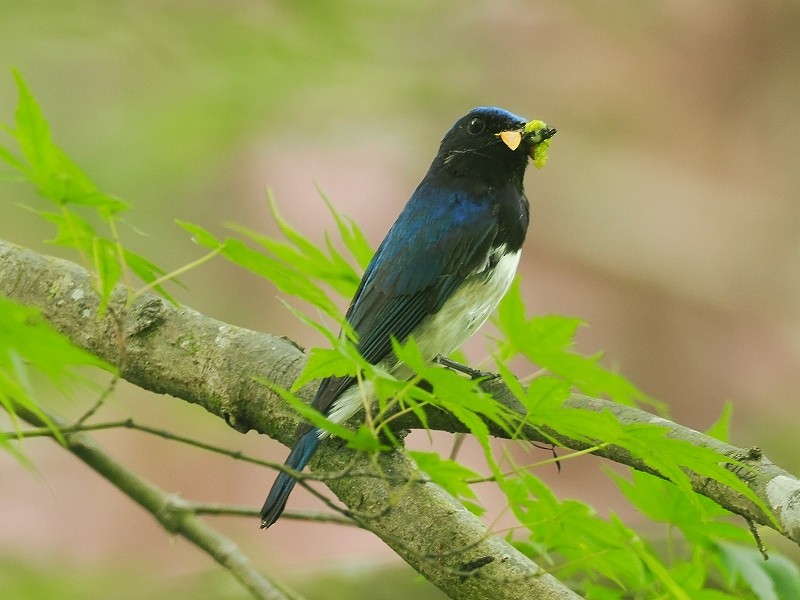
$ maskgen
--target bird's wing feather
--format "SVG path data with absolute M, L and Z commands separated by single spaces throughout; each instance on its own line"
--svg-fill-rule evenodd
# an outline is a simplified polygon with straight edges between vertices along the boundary
M 485 264 L 497 231 L 497 217 L 487 193 L 482 196 L 428 186 L 423 183 L 414 194 L 379 248 L 366 271 L 347 314 L 347 319 L 358 335 L 357 349 L 368 362 L 377 364 L 391 354 L 391 337 L 403 341 L 417 328 L 426 316 L 437 312 L 468 274 Z M 336 398 L 355 381 L 351 377 L 333 377 L 324 381 L 314 401 L 314 406 L 325 413 Z

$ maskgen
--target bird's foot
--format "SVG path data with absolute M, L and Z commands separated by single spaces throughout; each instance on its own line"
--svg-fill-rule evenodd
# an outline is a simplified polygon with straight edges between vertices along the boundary
M 443 356 L 437 355 L 433 362 L 442 366 L 464 374 L 468 376 L 472 379 L 481 379 L 488 380 L 498 378 L 499 374 L 473 368 Z

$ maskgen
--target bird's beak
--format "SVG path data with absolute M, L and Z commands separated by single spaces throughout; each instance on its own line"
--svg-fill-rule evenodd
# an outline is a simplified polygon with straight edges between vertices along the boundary
M 517 149 L 521 143 L 522 139 L 522 131 L 513 130 L 511 131 L 504 131 L 498 134 L 502 141 L 513 151 Z

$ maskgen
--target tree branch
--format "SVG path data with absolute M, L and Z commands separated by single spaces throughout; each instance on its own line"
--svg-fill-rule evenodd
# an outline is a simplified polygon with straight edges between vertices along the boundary
M 49 321 L 77 345 L 118 367 L 122 377 L 144 389 L 171 395 L 205 408 L 239 431 L 256 430 L 289 445 L 295 440 L 296 415 L 280 398 L 252 378 L 259 375 L 284 388 L 289 388 L 306 362 L 301 350 L 285 339 L 228 325 L 184 307 L 176 307 L 151 293 L 132 297 L 122 287 L 116 289 L 103 316 L 98 317 L 98 299 L 93 290 L 91 275 L 80 266 L 0 241 L 0 292 L 24 304 L 38 307 Z M 310 467 L 328 472 L 374 473 L 376 467 L 395 481 L 414 482 L 397 486 L 375 476 L 332 479 L 325 483 L 348 506 L 359 523 L 377 535 L 426 578 L 454 599 L 485 598 L 558 600 L 580 598 L 504 540 L 489 534 L 484 524 L 438 486 L 426 482 L 413 463 L 400 452 L 383 453 L 376 459 L 344 447 L 335 438 L 325 440 Z M 303 389 L 300 394 L 308 398 L 314 389 Z
M 67 422 L 48 411 L 47 416 L 63 431 L 67 449 L 73 454 L 150 513 L 169 533 L 180 535 L 206 553 L 230 572 L 256 598 L 266 600 L 288 600 L 287 596 L 261 574 L 255 568 L 234 542 L 207 525 L 192 512 L 192 505 L 175 496 L 168 493 L 138 475 L 116 460 L 98 445 L 92 437 L 83 432 L 66 433 Z M 45 428 L 45 424 L 37 415 L 16 404 L 15 411 L 18 416 L 34 426 Z
M 0 292 L 23 303 L 39 307 L 45 316 L 75 343 L 118 367 L 124 378 L 145 389 L 174 396 L 202 406 L 242 433 L 254 428 L 288 445 L 295 439 L 296 415 L 280 398 L 252 379 L 257 374 L 288 389 L 305 364 L 305 356 L 295 345 L 285 339 L 228 325 L 184 307 L 174 307 L 156 295 L 142 294 L 129 302 L 127 290 L 117 289 L 104 316 L 97 318 L 97 301 L 88 272 L 73 263 L 49 257 L 0 241 Z M 377 467 L 393 481 L 417 482 L 397 487 L 377 477 L 335 478 L 326 482 L 365 527 L 371 529 L 416 569 L 454 598 L 487 597 L 524 598 L 538 585 L 537 599 L 577 597 L 502 540 L 487 535 L 485 527 L 438 487 L 425 482 L 413 465 L 396 452 L 380 455 Z M 574 394 L 566 404 L 572 409 L 612 412 L 621 423 L 656 423 L 668 429 L 669 436 L 714 449 L 749 468 L 737 473 L 777 517 L 778 526 L 754 503 L 714 481 L 688 472 L 693 488 L 728 509 L 762 525 L 770 526 L 800 545 L 800 480 L 768 460 L 759 450 L 738 448 L 638 409 Z M 368 473 L 376 468 L 371 459 L 327 439 L 311 468 L 332 472 Z M 529 439 L 556 443 L 578 451 L 597 443 L 571 439 L 555 431 L 531 429 L 525 432 Z M 646 472 L 653 471 L 623 448 L 605 444 L 596 454 Z M 524 410 L 503 383 L 494 380 L 485 387 L 499 401 L 524 415 Z M 439 411 L 429 413 L 429 427 L 454 432 L 466 431 L 462 423 Z M 411 416 L 397 422 L 399 426 L 418 427 Z M 465 567 L 482 563 L 469 578 L 463 578 Z M 464 548 L 463 552 L 442 554 L 438 548 Z M 499 595 L 502 582 L 510 582 L 508 595 Z M 303 389 L 300 394 L 309 398 L 314 389 Z M 508 434 L 492 431 L 501 438 Z

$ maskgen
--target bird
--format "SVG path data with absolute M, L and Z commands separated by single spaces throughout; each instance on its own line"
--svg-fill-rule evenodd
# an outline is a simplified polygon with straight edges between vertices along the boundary
M 477 107 L 458 120 L 445 135 L 428 170 L 369 263 L 344 317 L 356 335 L 356 348 L 365 360 L 401 377 L 404 371 L 392 352 L 392 338 L 402 343 L 412 336 L 427 362 L 451 354 L 485 322 L 511 285 L 516 272 L 529 221 L 529 204 L 523 189 L 523 178 L 528 162 L 544 150 L 556 131 L 540 121 L 528 121 L 501 108 Z M 363 407 L 362 392 L 355 376 L 330 376 L 322 381 L 311 405 L 333 422 L 344 423 Z M 262 528 L 268 528 L 280 517 L 296 481 L 287 471 L 280 471 L 260 512 Z M 310 424 L 303 425 L 284 465 L 298 472 L 308 464 L 326 433 Z

